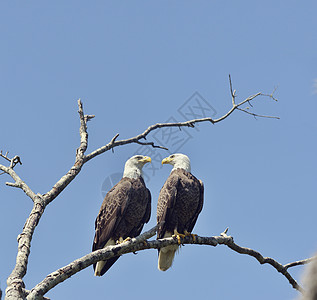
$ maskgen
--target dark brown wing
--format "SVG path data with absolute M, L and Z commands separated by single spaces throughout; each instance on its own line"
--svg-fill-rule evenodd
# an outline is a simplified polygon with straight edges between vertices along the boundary
M 191 232 L 192 232 L 193 228 L 202 209 L 204 201 L 204 186 L 202 181 L 200 180 L 196 180 L 198 181 L 197 184 L 199 187 L 199 192 L 200 190 L 199 197 L 199 203 L 194 215 L 189 225 L 188 226 L 188 231 Z M 198 184 L 199 182 L 199 186 Z
M 149 190 L 150 189 L 146 189 L 147 191 L 147 197 L 148 201 L 145 214 L 143 219 L 142 221 L 143 225 L 146 223 L 148 223 L 150 219 L 151 215 L 151 194 Z
M 158 199 L 157 210 L 157 223 L 165 222 L 158 228 L 157 235 L 157 239 L 163 238 L 167 228 L 171 227 L 171 219 L 176 200 L 177 192 L 177 187 L 179 184 L 179 176 L 173 172 L 169 176 L 160 191 Z
M 114 241 L 118 240 L 121 236 L 124 239 L 128 237 L 134 237 L 139 235 L 145 223 L 149 221 L 151 210 L 151 196 L 150 191 L 146 188 L 143 178 L 138 179 L 122 178 L 119 183 L 112 188 L 107 194 L 103 202 L 95 223 L 95 236 L 92 249 L 94 251 L 103 248 L 110 239 Z M 102 270 L 101 275 L 105 273 L 119 257 L 115 257 L 108 260 Z
M 142 178 L 142 182 L 144 186 L 144 189 L 140 190 L 137 189 L 137 192 L 132 193 L 132 199 L 133 199 L 130 203 L 124 216 L 124 220 L 118 226 L 118 231 L 121 231 L 121 235 L 123 238 L 130 237 L 134 237 L 138 236 L 141 232 L 145 223 L 148 223 L 151 215 L 151 195 L 149 190 L 145 186 L 143 179 Z M 126 228 L 120 230 L 122 227 L 123 223 Z M 123 231 L 128 232 L 123 234 Z M 128 219 L 128 214 L 130 216 Z M 132 218 L 131 216 L 132 213 Z
M 190 173 L 182 169 L 176 169 L 169 176 L 162 188 L 159 196 L 157 210 L 157 222 L 165 221 L 164 223 L 158 230 L 158 238 L 163 238 L 166 231 L 173 232 L 175 228 L 179 233 L 183 233 L 185 230 L 191 232 L 197 220 L 198 216 L 202 209 L 203 203 L 203 184 L 194 176 Z
M 92 250 L 94 251 L 103 248 L 110 238 L 112 237 L 114 229 L 121 219 L 131 195 L 132 185 L 130 181 L 126 178 L 122 178 L 106 195 L 101 206 L 100 210 L 95 222 L 95 235 Z

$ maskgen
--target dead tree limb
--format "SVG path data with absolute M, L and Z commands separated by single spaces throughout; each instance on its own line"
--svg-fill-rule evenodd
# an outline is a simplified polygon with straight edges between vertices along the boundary
M 149 126 L 144 132 L 129 139 L 117 140 L 119 134 L 115 135 L 108 144 L 97 149 L 89 154 L 85 154 L 88 143 L 87 122 L 92 119 L 95 115 L 84 115 L 82 102 L 78 100 L 80 124 L 79 132 L 80 134 L 80 144 L 76 151 L 75 162 L 68 172 L 57 181 L 51 190 L 44 194 L 34 193 L 22 179 L 17 174 L 13 168 L 19 163 L 22 164 L 18 155 L 12 159 L 8 159 L 7 152 L 4 156 L 1 151 L 1 157 L 10 162 L 10 167 L 0 165 L 0 170 L 9 175 L 15 181 L 5 183 L 9 186 L 22 189 L 33 201 L 33 207 L 31 212 L 25 223 L 22 233 L 18 237 L 18 251 L 16 259 L 16 264 L 12 272 L 7 279 L 6 300 L 13 299 L 24 299 L 27 294 L 23 280 L 27 270 L 28 260 L 32 238 L 36 227 L 47 205 L 53 201 L 68 185 L 80 172 L 84 164 L 93 158 L 109 150 L 119 146 L 135 143 L 147 144 L 153 147 L 166 148 L 163 146 L 156 145 L 152 142 L 145 143 L 141 140 L 145 140 L 149 133 L 160 128 L 169 127 L 194 127 L 196 123 L 207 122 L 214 124 L 219 122 L 225 119 L 235 111 L 246 103 L 251 101 L 260 96 L 268 97 L 274 99 L 273 94 L 269 95 L 258 93 L 249 97 L 237 104 L 235 102 L 236 95 L 232 88 L 231 77 L 230 84 L 233 107 L 224 115 L 217 119 L 207 118 L 195 119 L 184 122 L 174 123 L 159 123 Z M 279 117 L 272 117 L 277 119 Z
M 57 285 L 70 277 L 100 260 L 106 260 L 116 256 L 148 249 L 158 249 L 170 245 L 174 245 L 178 243 L 177 237 L 166 238 L 158 240 L 154 240 L 148 241 L 147 239 L 155 235 L 157 229 L 157 225 L 150 230 L 139 236 L 121 244 L 113 246 L 109 246 L 99 250 L 95 251 L 84 256 L 57 270 L 46 276 L 46 278 L 32 289 L 27 297 L 27 300 L 41 299 L 46 293 Z M 188 244 L 207 245 L 215 247 L 219 245 L 225 245 L 236 252 L 254 257 L 260 264 L 269 264 L 279 272 L 287 279 L 294 289 L 302 292 L 303 290 L 300 286 L 287 270 L 290 266 L 290 264 L 284 265 L 269 257 L 264 257 L 258 252 L 252 249 L 239 246 L 239 245 L 234 242 L 233 237 L 227 236 L 226 231 L 219 236 L 205 237 L 197 236 L 186 236 L 185 238 L 181 238 L 181 244 Z

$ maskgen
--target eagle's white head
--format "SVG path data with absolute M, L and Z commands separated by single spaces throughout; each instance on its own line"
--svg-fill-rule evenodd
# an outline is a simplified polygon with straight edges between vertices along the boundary
M 190 172 L 191 172 L 191 167 L 189 158 L 185 155 L 180 153 L 176 153 L 171 155 L 170 156 L 165 158 L 162 160 L 162 164 L 171 164 L 173 167 L 172 171 L 178 168 L 184 169 L 185 171 Z
M 143 177 L 142 170 L 143 167 L 146 163 L 151 162 L 151 158 L 147 156 L 139 155 L 135 155 L 126 161 L 124 170 L 123 177 L 127 177 L 129 178 L 136 179 L 140 177 Z

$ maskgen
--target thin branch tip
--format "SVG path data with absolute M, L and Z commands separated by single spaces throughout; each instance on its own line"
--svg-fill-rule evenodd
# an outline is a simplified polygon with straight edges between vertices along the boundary
M 287 269 L 293 267 L 307 264 L 313 261 L 317 260 L 317 256 L 313 256 L 313 257 L 297 261 L 289 263 L 284 265 L 285 269 Z
M 87 122 L 96 117 L 94 116 L 96 115 L 86 115 L 84 116 L 85 118 L 86 123 Z
M 223 233 L 226 234 L 227 234 L 227 233 L 229 229 L 229 227 L 227 227 L 224 231 Z
M 251 112 L 241 108 L 237 107 L 236 109 L 243 112 L 253 116 L 256 120 L 256 117 L 264 118 L 279 119 L 281 118 L 275 116 L 261 115 L 254 113 Z
M 6 154 L 3 154 L 1 149 L 0 153 L 0 157 L 2 157 L 8 161 L 10 162 L 10 167 L 8 168 L 12 169 L 18 164 L 22 165 L 22 163 L 20 157 L 18 155 L 14 156 L 11 160 L 8 156 L 9 151 L 6 152 Z
M 21 188 L 21 184 L 16 182 L 12 183 L 14 182 L 6 182 L 5 184 L 8 186 L 12 187 Z
M 162 150 L 167 150 L 169 149 L 163 146 L 153 144 L 155 143 L 153 142 L 141 142 L 138 140 L 134 142 L 141 145 L 148 145 L 154 147 L 152 148 L 164 149 Z
M 118 133 L 112 138 L 111 143 L 112 145 L 119 136 L 119 133 Z

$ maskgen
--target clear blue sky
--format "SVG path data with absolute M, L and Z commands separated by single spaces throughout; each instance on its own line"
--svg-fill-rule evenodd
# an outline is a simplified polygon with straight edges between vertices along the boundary
M 175 136 L 185 142 L 178 151 L 188 155 L 192 163 L 192 173 L 205 182 L 205 204 L 194 231 L 203 236 L 219 235 L 227 226 L 238 244 L 255 249 L 284 263 L 308 257 L 317 250 L 316 230 L 316 185 L 317 37 L 316 1 L 248 1 L 111 1 L 2 1 L 0 5 L 0 83 L 1 117 L 0 148 L 22 158 L 23 165 L 15 167 L 19 175 L 35 192 L 46 193 L 72 165 L 79 142 L 77 98 L 83 99 L 85 113 L 97 115 L 89 124 L 89 152 L 107 143 L 118 132 L 123 139 L 134 136 L 154 123 L 167 121 L 171 117 L 179 121 L 184 120 L 180 109 L 196 91 L 202 96 L 220 117 L 231 108 L 228 79 L 230 72 L 239 100 L 259 91 L 269 94 L 277 86 L 277 103 L 265 97 L 254 102 L 253 112 L 280 116 L 281 120 L 257 119 L 238 111 L 217 125 L 200 124 L 198 130 L 188 129 Z M 224 247 L 184 246 L 176 258 L 172 269 L 164 273 L 157 270 L 157 251 L 153 250 L 123 256 L 103 278 L 95 278 L 91 267 L 74 276 L 47 294 L 53 299 L 121 299 L 133 295 L 143 299 L 161 299 L 165 294 L 183 299 L 294 299 L 297 295 L 285 278 L 270 266 L 262 266 L 251 257 L 240 255 Z M 102 201 L 103 183 L 116 173 L 122 172 L 124 161 L 138 151 L 145 154 L 148 149 L 140 150 L 138 145 L 128 145 L 103 154 L 88 163 L 77 178 L 46 210 L 34 235 L 25 283 L 29 290 L 51 272 L 90 252 L 94 231 L 94 221 Z M 14 266 L 17 248 L 16 239 L 32 207 L 31 200 L 19 190 L 4 186 L 9 177 L 0 176 L 0 234 L 1 238 L 0 285 L 4 290 L 6 279 Z M 152 217 L 145 230 L 154 226 L 158 193 L 170 171 L 169 165 L 155 171 L 147 170 L 147 184 L 152 193 Z M 164 150 L 156 150 L 153 154 L 156 158 L 168 156 Z M 291 273 L 299 280 L 302 269 L 297 267 Z M 163 138 L 158 131 L 155 138 Z M 154 167 L 160 167 L 156 161 Z

